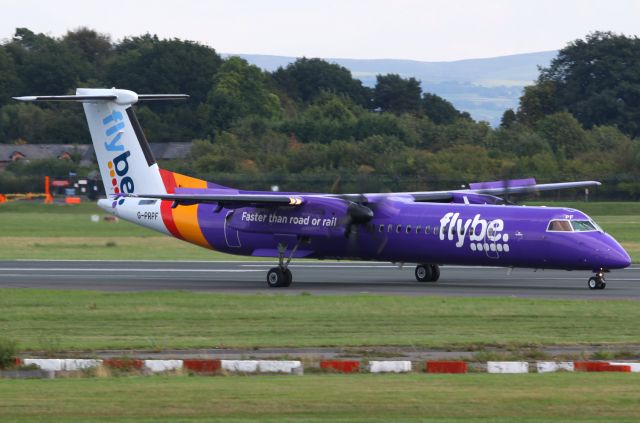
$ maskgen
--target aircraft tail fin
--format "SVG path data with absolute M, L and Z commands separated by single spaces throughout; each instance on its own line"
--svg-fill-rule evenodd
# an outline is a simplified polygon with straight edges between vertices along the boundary
M 75 95 L 14 97 L 18 101 L 70 101 L 83 103 L 85 112 L 101 174 L 107 195 L 142 192 L 166 193 L 167 189 L 160 171 L 147 140 L 131 106 L 140 100 L 172 100 L 187 99 L 188 95 L 176 94 L 157 94 L 139 95 L 132 91 L 117 89 L 100 89 L 78 88 Z M 124 201 L 123 197 L 117 201 Z

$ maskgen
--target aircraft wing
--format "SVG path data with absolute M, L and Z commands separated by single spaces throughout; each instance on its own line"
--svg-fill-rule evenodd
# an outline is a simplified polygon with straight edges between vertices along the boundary
M 514 180 L 472 183 L 469 189 L 442 191 L 428 191 L 360 194 L 335 194 L 313 195 L 320 197 L 338 198 L 356 203 L 365 203 L 370 202 L 372 198 L 385 198 L 397 196 L 413 198 L 415 202 L 448 202 L 463 196 L 476 196 L 479 203 L 496 203 L 502 201 L 499 196 L 511 194 L 524 194 L 533 192 L 588 187 L 602 185 L 597 181 L 585 181 L 539 184 L 533 179 L 524 179 L 522 180 Z M 237 194 L 203 193 L 153 194 L 140 194 L 130 193 L 118 195 L 124 197 L 157 199 L 173 201 L 175 206 L 182 205 L 190 205 L 202 203 L 242 206 L 300 206 L 306 203 L 303 195 L 275 194 Z
M 119 195 L 125 197 L 166 200 L 173 201 L 175 206 L 180 205 L 190 205 L 202 203 L 217 204 L 239 204 L 247 206 L 299 206 L 304 204 L 304 198 L 300 196 L 276 194 L 272 195 L 252 194 L 154 194 L 140 194 L 131 193 Z
M 443 191 L 436 191 L 393 193 L 393 195 L 403 194 L 412 196 L 417 202 L 444 201 L 452 200 L 457 195 L 472 194 L 486 196 L 500 196 L 510 194 L 524 194 L 534 192 L 578 188 L 583 188 L 602 185 L 597 181 L 583 181 L 541 184 L 537 184 L 534 179 L 527 179 L 523 180 L 499 181 L 475 183 L 469 184 L 470 189 Z

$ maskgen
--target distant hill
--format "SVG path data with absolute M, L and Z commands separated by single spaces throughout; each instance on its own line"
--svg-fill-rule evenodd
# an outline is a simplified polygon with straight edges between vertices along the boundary
M 524 86 L 531 84 L 538 77 L 538 66 L 546 67 L 557 54 L 557 50 L 542 52 L 512 55 L 485 59 L 473 59 L 445 62 L 428 62 L 408 60 L 380 59 L 343 59 L 329 58 L 324 60 L 338 64 L 347 68 L 367 86 L 374 86 L 377 74 L 397 73 L 404 77 L 414 77 L 420 80 L 424 91 L 437 94 L 450 101 L 460 110 L 469 112 L 475 120 L 486 120 L 496 127 L 504 111 L 509 108 L 516 108 Z M 264 55 L 236 54 L 253 64 L 270 72 L 295 61 L 295 57 Z

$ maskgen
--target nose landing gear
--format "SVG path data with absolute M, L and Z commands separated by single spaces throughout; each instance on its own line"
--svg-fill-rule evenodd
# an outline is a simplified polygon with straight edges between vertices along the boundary
M 588 288 L 592 290 L 597 289 L 604 289 L 606 286 L 604 275 L 605 270 L 601 269 L 597 272 L 596 272 L 595 276 L 590 277 L 588 281 Z

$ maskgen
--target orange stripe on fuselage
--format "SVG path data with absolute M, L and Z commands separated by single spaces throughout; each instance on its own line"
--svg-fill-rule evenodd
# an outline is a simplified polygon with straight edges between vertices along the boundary
M 178 231 L 183 239 L 198 245 L 208 248 L 212 248 L 205 238 L 200 228 L 198 221 L 198 204 L 190 206 L 178 206 L 172 210 L 172 216 Z M 176 173 L 172 173 L 174 178 L 175 182 L 177 188 L 207 188 L 207 182 L 205 181 L 183 175 Z

